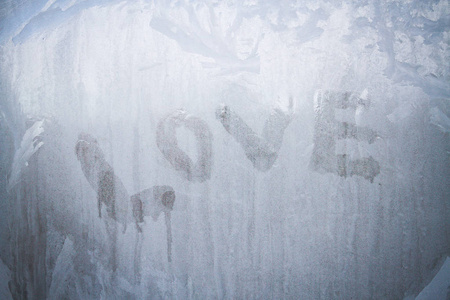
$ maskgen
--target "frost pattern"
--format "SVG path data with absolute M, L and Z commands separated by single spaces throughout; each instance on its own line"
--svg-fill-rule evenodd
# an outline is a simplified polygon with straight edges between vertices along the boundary
M 420 1 L 231 1 L 7 0 L 0 3 L 0 260 L 0 299 L 286 299 L 409 299 L 435 291 L 434 296 L 447 295 L 446 284 L 437 271 L 448 267 L 450 222 L 449 97 L 449 2 L 444 0 Z

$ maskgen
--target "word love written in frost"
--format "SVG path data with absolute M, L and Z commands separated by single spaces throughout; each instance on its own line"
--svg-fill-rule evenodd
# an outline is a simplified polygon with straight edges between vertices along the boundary
M 361 176 L 372 182 L 380 171 L 379 163 L 371 157 L 354 160 L 348 159 L 346 154 L 336 155 L 336 139 L 354 139 L 372 144 L 378 136 L 376 132 L 369 128 L 357 126 L 351 123 L 337 121 L 335 115 L 336 109 L 351 110 L 353 114 L 357 106 L 367 106 L 367 101 L 351 93 L 345 93 L 325 91 L 318 91 L 315 96 L 315 124 L 314 147 L 311 159 L 311 166 L 315 171 L 333 173 L 343 177 L 355 175 Z M 183 110 L 178 110 L 164 117 L 159 123 L 157 130 L 157 145 L 164 156 L 176 170 L 181 172 L 186 179 L 190 181 L 204 182 L 211 177 L 212 154 L 212 134 L 207 124 L 199 118 L 188 114 Z M 241 117 L 227 106 L 220 107 L 216 112 L 216 116 L 225 128 L 243 148 L 246 156 L 257 170 L 266 171 L 272 167 L 277 157 L 281 146 L 284 133 L 292 118 L 292 101 L 289 114 L 277 108 L 272 112 L 266 122 L 261 136 L 257 135 L 244 121 Z M 102 186 L 116 186 L 115 198 L 130 199 L 123 185 L 114 173 L 111 166 L 107 163 L 95 139 L 87 134 L 81 134 L 77 146 L 77 154 L 82 166 L 84 173 L 94 190 L 103 191 L 98 195 L 99 203 L 99 212 L 105 198 L 111 198 Z M 193 132 L 197 141 L 198 160 L 194 163 L 190 157 L 177 145 L 176 128 L 184 126 Z M 112 217 L 117 219 L 116 212 L 125 209 L 117 205 L 106 211 Z
M 314 148 L 311 160 L 311 166 L 315 171 L 333 173 L 343 177 L 355 175 L 361 176 L 372 182 L 380 171 L 379 163 L 371 157 L 354 160 L 349 159 L 346 154 L 336 155 L 336 139 L 354 139 L 372 144 L 378 136 L 376 132 L 369 128 L 357 126 L 351 123 L 337 121 L 335 117 L 336 109 L 350 110 L 354 115 L 357 107 L 365 107 L 369 102 L 351 93 L 345 92 L 318 91 L 315 96 L 315 125 Z M 207 124 L 200 119 L 180 110 L 170 114 L 159 122 L 157 136 L 157 144 L 159 149 L 175 169 L 179 171 L 190 181 L 203 182 L 211 177 L 212 145 L 212 135 Z M 216 111 L 216 116 L 225 128 L 243 148 L 246 156 L 258 171 L 268 171 L 273 165 L 281 148 L 284 132 L 292 118 L 292 100 L 289 106 L 291 113 L 286 113 L 279 109 L 273 110 L 265 124 L 261 136 L 257 135 L 244 121 L 241 117 L 227 106 L 223 106 Z M 195 164 L 184 151 L 180 149 L 177 143 L 176 130 L 178 126 L 184 126 L 193 132 L 198 144 L 198 160 Z
M 90 185 L 97 193 L 98 212 L 100 218 L 102 205 L 105 204 L 108 217 L 123 224 L 125 231 L 128 220 L 128 203 L 132 203 L 132 213 L 138 232 L 143 232 L 140 223 L 144 223 L 144 216 L 151 216 L 155 222 L 164 211 L 167 226 L 168 260 L 171 261 L 171 248 L 172 238 L 170 222 L 170 215 L 176 199 L 174 189 L 169 186 L 156 186 L 142 191 L 130 197 L 125 187 L 105 158 L 95 138 L 85 133 L 79 135 L 79 139 L 76 145 L 76 153 L 83 172 Z M 339 93 L 327 91 L 318 91 L 315 96 L 315 125 L 314 146 L 311 162 L 312 169 L 321 172 L 333 173 L 343 177 L 358 175 L 373 182 L 374 178 L 380 171 L 379 163 L 371 157 L 355 160 L 348 159 L 346 154 L 336 155 L 336 139 L 354 139 L 372 144 L 378 136 L 373 130 L 350 123 L 337 121 L 335 115 L 336 109 L 350 110 L 353 115 L 357 107 L 366 105 L 367 101 L 350 93 Z M 211 177 L 212 153 L 212 135 L 208 126 L 204 121 L 181 110 L 177 110 L 164 118 L 159 122 L 157 130 L 157 146 L 168 161 L 190 181 L 204 182 Z M 243 148 L 246 155 L 256 169 L 267 172 L 274 164 L 281 146 L 284 133 L 292 118 L 292 101 L 291 101 L 288 114 L 276 108 L 266 122 L 261 136 L 256 135 L 242 118 L 227 106 L 220 107 L 216 112 L 216 116 L 225 128 Z M 194 163 L 191 159 L 178 145 L 176 135 L 176 128 L 184 126 L 193 132 L 197 141 L 198 160 Z

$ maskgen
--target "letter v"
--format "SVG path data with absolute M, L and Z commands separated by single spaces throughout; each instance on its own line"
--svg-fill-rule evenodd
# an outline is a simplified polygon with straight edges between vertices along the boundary
M 259 136 L 246 124 L 242 118 L 227 106 L 223 105 L 216 110 L 216 118 L 220 120 L 224 127 L 235 139 L 242 147 L 247 157 L 252 163 L 255 168 L 260 171 L 268 171 L 273 165 L 277 157 L 279 149 L 281 148 L 284 131 L 292 119 L 292 115 L 284 113 L 281 109 L 274 109 L 266 122 L 261 136 Z M 289 107 L 292 108 L 292 99 Z

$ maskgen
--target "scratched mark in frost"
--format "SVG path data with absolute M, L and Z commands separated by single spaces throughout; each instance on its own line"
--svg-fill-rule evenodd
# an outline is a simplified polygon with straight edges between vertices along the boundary
M 154 186 L 130 197 L 124 185 L 120 179 L 115 173 L 113 168 L 106 160 L 104 154 L 95 138 L 88 134 L 82 132 L 79 137 L 75 150 L 83 172 L 88 182 L 97 194 L 98 213 L 100 218 L 102 217 L 102 205 L 105 204 L 108 217 L 105 220 L 110 240 L 112 252 L 111 263 L 114 271 L 116 267 L 117 222 L 123 223 L 125 233 L 127 222 L 131 220 L 130 211 L 127 206 L 131 203 L 133 217 L 135 221 L 137 232 L 142 234 L 142 228 L 139 224 L 144 222 L 144 216 L 152 216 L 153 220 L 156 222 L 160 214 L 164 211 L 167 234 L 167 253 L 168 261 L 171 261 L 172 242 L 171 223 L 171 217 L 170 213 L 173 209 L 175 198 L 175 194 L 174 189 L 170 186 Z M 141 253 L 139 248 L 143 245 L 138 242 L 136 251 L 137 255 Z M 136 255 L 135 261 L 141 260 Z M 136 269 L 137 274 L 140 271 Z
M 144 216 L 151 216 L 154 221 L 156 221 L 161 213 L 164 212 L 166 225 L 167 237 L 167 253 L 168 261 L 171 262 L 172 244 L 171 222 L 170 221 L 175 199 L 175 190 L 170 186 L 153 186 L 152 188 L 146 189 L 132 196 L 131 201 L 133 208 L 133 215 L 135 219 L 137 230 L 142 233 L 142 229 L 139 224 L 144 222 Z
M 354 111 L 359 107 L 368 107 L 368 100 L 348 92 L 342 92 L 324 91 L 320 90 L 316 92 L 314 99 L 315 112 L 314 141 L 314 147 L 311 161 L 311 165 L 313 169 L 320 172 L 333 173 L 343 177 L 357 175 L 373 182 L 374 178 L 380 173 L 380 167 L 378 162 L 371 156 L 353 160 L 349 158 L 347 154 L 336 154 L 336 140 L 353 139 L 371 144 L 375 141 L 378 136 L 376 132 L 369 128 L 360 126 L 347 122 L 338 121 L 335 114 L 337 109 L 348 110 Z
M 128 202 L 129 196 L 127 191 L 121 180 L 116 175 L 111 165 L 107 162 L 101 149 L 98 144 L 97 140 L 88 134 L 83 133 L 79 135 L 78 141 L 76 145 L 76 153 L 85 176 L 93 189 L 97 192 L 98 210 L 99 217 L 102 217 L 102 206 L 104 203 L 109 217 L 123 224 L 126 230 L 128 210 Z
M 278 152 L 282 144 L 284 132 L 286 128 L 289 124 L 292 118 L 292 113 L 293 101 L 291 98 L 289 107 L 290 113 L 286 113 L 279 109 L 274 109 L 265 123 L 261 137 L 257 135 L 245 122 L 241 117 L 227 106 L 219 107 L 216 112 L 216 116 L 220 121 L 224 127 L 235 139 L 243 148 L 247 157 L 252 163 L 255 168 L 260 171 L 267 171 L 272 167 L 278 156 Z
M 187 180 L 197 182 L 203 182 L 211 178 L 212 154 L 212 134 L 207 124 L 202 120 L 190 114 L 183 110 L 177 110 L 168 115 L 159 122 L 157 130 L 157 146 L 166 158 L 176 170 L 181 172 Z M 181 126 L 185 126 L 189 130 L 193 132 L 196 138 L 198 147 L 197 146 L 198 160 L 194 163 L 192 160 L 178 145 L 176 134 L 176 129 Z

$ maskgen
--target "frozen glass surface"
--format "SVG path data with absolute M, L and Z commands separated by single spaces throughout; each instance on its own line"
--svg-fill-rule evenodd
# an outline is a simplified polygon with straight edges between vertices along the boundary
M 410 299 L 422 297 L 449 299 L 447 272 L 438 273 L 450 253 L 450 9 L 449 1 L 235 1 L 6 0 L 0 2 L 0 299 Z

